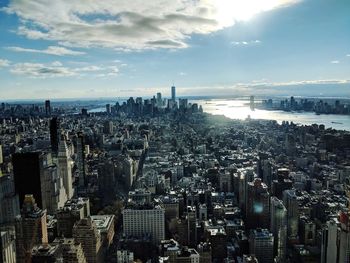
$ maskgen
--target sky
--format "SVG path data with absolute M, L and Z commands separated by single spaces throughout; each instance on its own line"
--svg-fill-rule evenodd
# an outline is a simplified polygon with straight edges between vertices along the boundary
M 139 0 L 69 0 L 0 0 L 0 100 L 19 99 L 102 98 L 138 96 L 151 96 L 160 91 L 165 97 L 170 97 L 170 86 L 176 85 L 178 96 L 246 96 L 250 95 L 321 96 L 350 97 L 350 0 L 153 0 L 149 1 Z

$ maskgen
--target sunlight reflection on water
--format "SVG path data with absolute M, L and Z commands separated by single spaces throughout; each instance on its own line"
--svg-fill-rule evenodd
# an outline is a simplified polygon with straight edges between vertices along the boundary
M 209 100 L 211 101 L 202 100 L 192 101 L 193 103 L 197 103 L 202 106 L 205 112 L 217 115 L 223 115 L 229 118 L 234 119 L 246 119 L 249 115 L 253 119 L 260 119 L 275 120 L 280 123 L 283 121 L 293 121 L 294 123 L 301 124 L 311 125 L 312 124 L 323 124 L 327 127 L 332 127 L 336 129 L 350 130 L 350 115 L 341 115 L 329 114 L 317 115 L 312 112 L 292 112 L 276 111 L 262 110 L 256 109 L 252 111 L 249 106 L 249 101 L 245 100 L 217 100 Z

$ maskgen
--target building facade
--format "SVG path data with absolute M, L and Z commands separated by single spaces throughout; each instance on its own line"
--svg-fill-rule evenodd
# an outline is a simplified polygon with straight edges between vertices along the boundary
M 81 243 L 87 263 L 99 263 L 104 261 L 101 254 L 101 237 L 99 232 L 97 229 L 96 225 L 90 217 L 86 218 L 83 218 L 74 225 L 73 230 L 73 237 L 76 242 Z
M 151 235 L 152 240 L 154 243 L 158 243 L 165 238 L 165 210 L 158 206 L 154 207 L 142 207 L 130 209 L 126 208 L 123 212 L 123 226 L 124 234 L 128 236 L 132 236 L 141 237 L 145 235 Z
M 273 252 L 274 244 L 274 238 L 272 233 L 271 233 L 266 229 L 254 229 L 256 230 L 252 230 L 250 236 L 249 240 L 249 244 L 250 254 L 255 255 L 258 260 L 259 263 L 273 263 L 274 261 L 274 250 Z
M 17 262 L 27 262 L 28 259 L 30 259 L 32 250 L 35 245 L 46 244 L 48 243 L 47 222 L 46 210 L 43 210 L 38 207 L 33 196 L 34 195 L 26 195 L 24 201 L 21 213 L 21 216 L 16 223 L 16 244 Z

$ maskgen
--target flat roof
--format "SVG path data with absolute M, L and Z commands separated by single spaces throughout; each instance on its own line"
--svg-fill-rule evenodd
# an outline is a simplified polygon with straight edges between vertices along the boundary
M 102 231 L 107 231 L 111 224 L 112 224 L 114 217 L 114 215 L 95 215 L 91 216 L 91 218 L 96 225 L 98 230 L 104 232 Z

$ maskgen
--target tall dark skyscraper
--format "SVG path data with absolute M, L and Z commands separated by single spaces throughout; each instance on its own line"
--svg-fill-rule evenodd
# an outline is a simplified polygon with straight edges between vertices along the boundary
M 27 153 L 17 153 L 13 154 L 12 159 L 13 169 L 14 175 L 15 191 L 19 196 L 20 204 L 22 204 L 26 194 L 32 194 L 37 202 L 38 206 L 42 208 L 41 182 L 40 173 L 41 173 L 42 155 L 38 152 L 31 152 Z
M 107 114 L 111 114 L 111 105 L 110 104 L 106 104 L 106 110 Z
M 254 111 L 255 109 L 255 100 L 254 96 L 250 96 L 250 109 Z
M 12 176 L 4 175 L 0 177 L 0 225 L 5 223 L 5 224 L 13 221 L 17 215 L 19 215 L 20 210 L 19 205 L 18 195 L 15 194 L 14 184 L 13 179 L 10 177 Z
M 255 178 L 252 182 L 248 182 L 247 189 L 246 217 L 246 225 L 251 229 L 260 227 L 265 228 L 269 227 L 270 223 L 270 211 L 269 207 L 270 203 L 270 195 L 268 191 L 266 184 L 262 182 L 260 178 Z
M 34 246 L 41 243 L 46 244 L 48 243 L 47 220 L 47 216 L 46 211 L 39 208 L 33 195 L 26 195 L 22 202 L 23 202 L 21 214 L 21 218 L 16 225 L 16 236 L 17 246 L 16 250 L 17 258 L 17 262 L 32 262 L 31 257 L 31 253 Z
M 52 151 L 57 153 L 59 144 L 59 121 L 56 116 L 50 120 L 50 137 L 51 147 Z
M 177 87 L 173 86 L 171 88 L 171 98 L 174 102 L 176 99 L 176 88 Z
M 86 186 L 86 173 L 85 154 L 85 143 L 84 134 L 81 132 L 79 132 L 77 136 L 77 165 L 79 176 L 79 186 L 82 187 Z
M 46 100 L 45 103 L 45 112 L 47 116 L 51 115 L 51 107 L 50 100 Z

